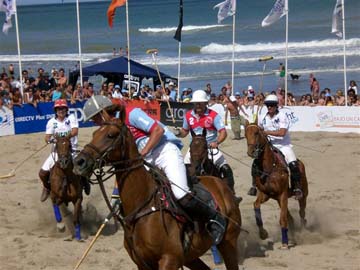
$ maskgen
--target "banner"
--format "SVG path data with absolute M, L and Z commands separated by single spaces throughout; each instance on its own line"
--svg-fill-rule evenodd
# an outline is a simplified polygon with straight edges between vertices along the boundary
M 334 8 L 332 20 L 332 33 L 338 36 L 338 37 L 342 38 L 342 29 L 341 31 L 342 25 L 342 13 L 343 11 L 342 0 L 337 0 L 336 4 Z
M 13 135 L 15 134 L 14 121 L 13 111 L 6 107 L 7 106 L 2 106 L 0 109 L 0 136 Z
M 21 106 L 14 106 L 13 110 L 14 118 L 15 134 L 22 134 L 40 132 L 45 132 L 47 121 L 54 116 L 54 112 L 53 108 L 54 102 L 46 102 L 44 103 L 40 103 L 35 107 L 29 104 L 24 104 L 20 107 Z M 84 123 L 84 114 L 82 109 L 85 102 L 78 101 L 74 104 L 69 104 L 69 113 L 75 114 L 79 123 L 79 127 L 86 127 L 93 126 L 93 122 L 88 122 Z
M 183 123 L 183 120 L 185 116 L 186 111 L 193 108 L 193 104 L 191 103 L 187 103 L 169 102 L 170 104 L 171 110 L 172 111 L 170 111 L 169 107 L 166 102 L 160 102 L 160 109 L 161 113 L 160 114 L 161 116 L 160 121 L 164 124 L 168 126 L 182 127 Z M 171 116 L 171 112 L 172 112 L 173 115 L 175 120 L 175 125 L 174 123 Z

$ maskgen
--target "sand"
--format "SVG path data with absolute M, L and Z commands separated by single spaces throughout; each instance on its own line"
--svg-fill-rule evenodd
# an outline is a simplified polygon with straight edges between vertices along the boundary
M 289 250 L 280 250 L 281 242 L 279 223 L 279 210 L 276 201 L 270 201 L 263 205 L 262 209 L 264 224 L 269 233 L 269 240 L 259 240 L 252 205 L 255 198 L 246 194 L 251 182 L 250 171 L 251 160 L 246 154 L 246 140 L 232 141 L 230 131 L 229 137 L 221 147 L 234 171 L 237 193 L 243 196 L 244 200 L 240 205 L 244 230 L 240 235 L 239 245 L 240 249 L 240 269 L 344 269 L 351 270 L 360 269 L 360 251 L 359 220 L 360 168 L 360 136 L 356 134 L 318 133 L 293 133 L 292 137 L 296 154 L 305 163 L 309 184 L 309 193 L 307 211 L 307 228 L 301 231 L 299 227 L 298 205 L 294 199 L 290 199 L 289 208 L 296 222 L 295 240 L 297 245 Z M 83 207 L 83 236 L 87 238 L 84 242 L 68 241 L 71 230 L 71 211 L 65 211 L 67 228 L 63 233 L 57 231 L 50 200 L 43 203 L 39 201 L 41 186 L 37 176 L 38 171 L 50 150 L 49 146 L 28 160 L 16 170 L 16 176 L 0 180 L 0 269 L 73 269 L 92 239 L 107 212 L 98 187 L 93 185 L 91 195 L 84 198 Z M 79 269 L 137 269 L 123 247 L 123 234 L 121 230 L 116 230 L 113 220 L 104 230 Z M 43 133 L 1 137 L 0 175 L 5 175 L 35 151 L 43 146 Z M 80 129 L 80 144 L 84 145 L 90 140 L 93 128 Z M 214 266 L 210 251 L 202 257 L 212 269 L 225 269 L 225 265 Z M 111 185 L 108 181 L 107 186 L 110 191 Z

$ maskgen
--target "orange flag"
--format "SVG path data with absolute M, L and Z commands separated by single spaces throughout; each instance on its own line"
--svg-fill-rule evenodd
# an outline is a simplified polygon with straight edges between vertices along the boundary
M 126 0 L 112 0 L 111 4 L 110 4 L 107 12 L 108 22 L 109 25 L 112 29 L 113 25 L 113 19 L 115 15 L 115 11 L 117 7 L 123 6 L 126 2 Z

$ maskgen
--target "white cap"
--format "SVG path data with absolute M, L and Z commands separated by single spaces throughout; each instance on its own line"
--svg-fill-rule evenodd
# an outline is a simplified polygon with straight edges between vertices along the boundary
M 194 91 L 194 92 L 192 96 L 191 102 L 193 103 L 202 102 L 208 102 L 208 98 L 206 92 L 203 90 L 198 90 Z
M 175 85 L 174 82 L 170 81 L 168 85 L 170 86 L 174 86 Z
M 250 84 L 248 87 L 248 90 L 252 90 L 253 88 Z
M 231 102 L 232 102 L 236 101 L 236 97 L 232 95 L 229 97 L 229 98 Z
M 264 101 L 265 104 L 278 104 L 278 98 L 277 96 L 273 94 L 269 94 L 268 97 L 267 95 Z

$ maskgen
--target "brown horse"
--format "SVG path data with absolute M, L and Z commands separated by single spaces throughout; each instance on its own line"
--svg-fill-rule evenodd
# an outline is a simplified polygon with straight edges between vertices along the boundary
M 203 129 L 203 133 L 199 135 L 196 135 L 193 130 L 190 130 L 192 138 L 189 151 L 190 151 L 191 163 L 188 167 L 188 171 L 190 176 L 194 176 L 209 175 L 217 177 L 222 178 L 222 175 L 220 171 L 213 162 L 209 159 L 208 154 L 208 144 L 206 138 L 206 129 Z
M 53 204 L 53 208 L 55 216 L 59 229 L 63 228 L 61 213 L 59 207 L 62 203 L 69 204 L 67 203 L 72 202 L 74 206 L 74 216 L 75 236 L 76 240 L 81 240 L 80 224 L 81 204 L 83 199 L 82 192 L 81 176 L 73 174 L 73 164 L 71 152 L 71 143 L 69 137 L 56 137 L 55 151 L 58 157 L 53 167 L 50 171 L 50 181 L 51 189 L 50 196 Z
M 147 269 L 174 270 L 184 266 L 193 269 L 210 269 L 199 257 L 205 253 L 211 246 L 212 240 L 204 225 L 200 223 L 198 230 L 194 231 L 190 238 L 191 243 L 186 250 L 183 245 L 184 233 L 186 225 L 173 216 L 170 212 L 159 206 L 159 201 L 164 201 L 158 198 L 159 187 L 152 173 L 145 168 L 144 162 L 139 153 L 132 135 L 124 122 L 125 116 L 123 111 L 120 119 L 108 120 L 104 125 L 94 132 L 92 141 L 84 147 L 75 160 L 74 170 L 78 174 L 86 176 L 90 175 L 94 169 L 102 167 L 105 163 L 114 167 L 122 205 L 122 213 L 124 217 L 124 245 L 128 253 L 139 269 Z M 224 259 L 227 269 L 238 269 L 237 250 L 237 241 L 240 231 L 241 219 L 240 212 L 233 199 L 231 192 L 221 181 L 213 177 L 200 177 L 200 181 L 213 195 L 222 214 L 227 217 L 228 223 L 224 236 L 218 247 Z
M 288 198 L 292 196 L 292 192 L 289 188 L 289 175 L 287 166 L 280 154 L 275 152 L 273 147 L 262 130 L 258 125 L 247 123 L 245 127 L 245 136 L 247 140 L 247 154 L 254 159 L 254 163 L 252 171 L 252 175 L 255 181 L 258 192 L 254 207 L 256 222 L 259 229 L 259 234 L 261 239 L 266 239 L 268 235 L 267 231 L 264 229 L 260 209 L 261 204 L 271 198 L 276 200 L 280 207 L 280 223 L 282 235 L 282 247 L 287 250 L 288 246 L 288 220 L 291 228 L 293 224 L 293 220 L 288 209 Z M 308 186 L 304 164 L 299 160 L 298 160 L 301 177 L 301 187 L 303 192 L 303 196 L 299 201 L 301 223 L 304 227 L 306 223 L 305 215 L 306 201 L 308 193 Z

